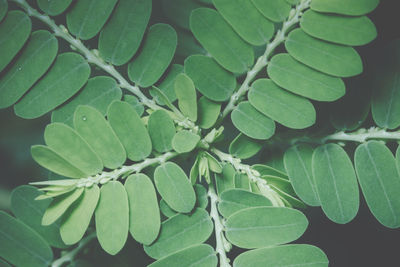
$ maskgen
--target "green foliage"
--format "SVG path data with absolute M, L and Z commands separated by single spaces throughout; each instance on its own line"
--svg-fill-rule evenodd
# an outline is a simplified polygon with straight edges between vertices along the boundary
M 81 256 L 98 253 L 88 243 L 96 236 L 101 248 L 119 262 L 133 238 L 155 262 L 147 266 L 328 266 L 328 258 L 319 248 L 302 244 L 283 245 L 296 240 L 307 230 L 308 220 L 298 208 L 320 206 L 329 219 L 337 223 L 348 223 L 356 216 L 359 206 L 358 181 L 372 214 L 386 227 L 398 228 L 400 215 L 399 189 L 400 148 L 394 158 L 391 147 L 375 140 L 400 140 L 399 133 L 385 130 L 399 128 L 398 70 L 397 43 L 375 70 L 372 98 L 351 78 L 363 72 L 363 61 L 354 46 L 366 45 L 377 37 L 376 27 L 366 15 L 377 7 L 379 0 L 271 0 L 176 0 L 164 1 L 136 0 L 79 1 L 37 0 L 37 6 L 44 15 L 23 0 L 14 0 L 13 4 L 0 0 L 0 65 L 0 108 L 13 107 L 16 115 L 30 120 L 51 113 L 51 122 L 44 131 L 45 145 L 33 145 L 31 151 L 34 160 L 52 173 L 50 180 L 19 187 L 12 192 L 11 209 L 16 218 L 0 211 L 0 230 L 1 258 L 17 266 L 80 266 Z M 356 130 L 366 123 L 371 103 L 372 121 L 384 129 L 360 130 L 350 134 L 341 130 Z M 233 246 L 243 249 L 233 262 L 227 257 Z M 349 116 L 348 108 L 359 102 L 361 108 Z M 331 125 L 323 112 L 327 105 L 330 109 Z M 61 257 L 54 261 L 51 246 Z M 350 142 L 360 143 L 359 147 L 345 146 Z M 57 24 L 65 20 L 67 28 Z M 354 150 L 354 167 L 351 159 Z

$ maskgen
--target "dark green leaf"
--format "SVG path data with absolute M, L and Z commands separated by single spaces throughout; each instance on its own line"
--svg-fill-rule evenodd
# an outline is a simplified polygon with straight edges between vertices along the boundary
M 174 24 L 187 30 L 190 30 L 189 25 L 189 21 L 190 15 L 193 10 L 202 6 L 194 1 L 180 0 L 162 0 L 161 3 L 163 12 L 168 19 L 169 20 Z
M 60 14 L 64 12 L 69 6 L 71 4 L 72 0 L 37 0 L 37 3 L 40 9 L 51 16 L 55 16 Z
M 177 36 L 175 30 L 170 26 L 166 24 L 156 24 L 151 26 L 144 42 L 143 47 L 139 55 L 133 62 L 129 64 L 128 71 L 129 78 L 140 86 L 145 87 L 149 87 L 158 81 L 169 65 L 174 55 L 177 44 Z
M 8 4 L 7 0 L 0 0 L 0 23 L 6 14 L 8 10 Z
M 252 2 L 263 15 L 272 21 L 277 22 L 281 22 L 285 20 L 289 15 L 291 8 L 289 4 L 283 0 L 263 1 L 265 0 L 252 0 Z

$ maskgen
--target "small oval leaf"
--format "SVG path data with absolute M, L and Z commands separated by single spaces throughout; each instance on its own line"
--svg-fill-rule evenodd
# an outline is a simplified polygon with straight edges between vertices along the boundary
M 157 110 L 151 114 L 148 121 L 148 128 L 154 149 L 161 153 L 168 151 L 172 149 L 172 140 L 176 132 L 174 122 L 166 111 L 162 110 Z
M 190 77 L 183 73 L 177 75 L 175 79 L 174 88 L 178 101 L 178 105 L 181 112 L 192 121 L 197 121 L 197 100 L 196 91 L 193 82 Z
M 186 153 L 192 151 L 197 145 L 200 140 L 200 136 L 191 132 L 187 130 L 182 130 L 177 132 L 174 136 L 172 140 L 172 145 L 173 149 L 179 153 Z
M 376 8 L 379 4 L 379 0 L 332 0 L 328 1 L 324 0 L 313 0 L 311 3 L 311 9 L 320 12 L 333 13 L 352 16 L 359 16 L 364 15 L 370 12 Z

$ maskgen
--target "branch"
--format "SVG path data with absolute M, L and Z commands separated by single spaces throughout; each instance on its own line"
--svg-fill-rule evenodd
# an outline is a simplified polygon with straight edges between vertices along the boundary
M 291 10 L 289 17 L 283 24 L 281 29 L 277 31 L 276 35 L 272 41 L 268 43 L 264 54 L 257 59 L 256 63 L 251 70 L 248 71 L 245 79 L 238 91 L 233 94 L 230 99 L 227 105 L 222 112 L 218 122 L 220 123 L 237 105 L 238 100 L 250 89 L 250 84 L 261 70 L 268 65 L 268 60 L 278 46 L 285 41 L 287 35 L 292 26 L 299 22 L 304 10 L 310 6 L 311 0 L 302 0 L 296 7 Z
M 220 267 L 231 267 L 230 263 L 230 259 L 227 257 L 226 252 L 229 252 L 232 246 L 226 239 L 223 232 L 224 228 L 223 224 L 219 215 L 216 204 L 218 201 L 218 197 L 216 194 L 212 184 L 209 185 L 208 195 L 210 198 L 211 206 L 210 215 L 213 219 L 214 223 L 216 242 L 216 251 L 219 255 Z
M 285 206 L 278 193 L 273 190 L 267 183 L 266 180 L 262 179 L 260 175 L 257 171 L 252 169 L 250 165 L 242 164 L 240 159 L 238 159 L 229 154 L 223 152 L 218 149 L 213 147 L 211 150 L 221 161 L 230 163 L 234 167 L 237 172 L 245 173 L 251 181 L 255 182 L 263 195 L 268 198 L 271 202 L 273 206 Z
M 390 132 L 385 129 L 372 127 L 373 128 L 367 129 L 363 128 L 356 131 L 347 133 L 343 131 L 338 132 L 327 136 L 321 139 L 321 143 L 325 143 L 329 141 L 337 141 L 356 142 L 363 143 L 369 140 L 380 140 L 389 141 L 391 140 L 400 141 L 400 131 L 396 131 Z

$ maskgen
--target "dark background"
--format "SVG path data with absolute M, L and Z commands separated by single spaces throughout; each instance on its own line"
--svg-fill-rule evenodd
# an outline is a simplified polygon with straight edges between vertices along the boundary
M 400 231 L 386 228 L 379 224 L 369 211 L 363 198 L 358 216 L 352 222 L 345 225 L 336 224 L 328 220 L 319 208 L 309 208 L 305 212 L 310 221 L 310 225 L 304 236 L 295 243 L 308 243 L 318 246 L 327 254 L 332 266 L 337 267 L 363 266 L 368 267 L 385 267 L 400 266 Z M 48 116 L 34 120 L 23 120 L 14 115 L 12 108 L 0 111 L 0 209 L 9 210 L 9 194 L 14 187 L 31 181 L 46 179 L 48 173 L 34 163 L 30 155 L 30 146 L 34 144 L 43 143 L 42 137 L 44 126 L 50 121 Z M 384 51 L 384 47 L 393 40 L 400 37 L 400 17 L 398 13 L 398 0 L 381 0 L 381 4 L 370 16 L 378 28 L 378 38 L 372 43 L 367 46 L 358 49 L 362 56 L 367 69 L 374 66 Z M 127 248 L 116 258 L 111 259 L 99 251 L 96 257 L 105 266 L 112 262 L 112 266 L 143 266 L 151 261 L 142 251 L 139 245 L 130 240 Z M 240 251 L 232 251 L 232 256 Z M 365 88 L 366 92 L 372 88 Z M 153 1 L 156 7 L 157 1 Z

